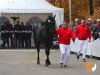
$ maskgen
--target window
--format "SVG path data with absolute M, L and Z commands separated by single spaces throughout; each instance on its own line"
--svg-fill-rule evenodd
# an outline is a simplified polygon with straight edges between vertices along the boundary
M 0 16 L 0 30 L 1 30 L 1 27 L 4 24 L 5 21 L 9 21 L 9 19 L 3 16 Z M 1 40 L 1 35 L 0 35 L 0 40 Z M 1 33 L 0 33 L 1 34 Z M 1 42 L 0 42 L 1 43 Z
M 36 16 L 35 17 L 31 17 L 29 20 L 30 25 L 34 25 L 40 27 L 41 25 L 42 19 Z
M 9 19 L 3 16 L 1 16 L 0 19 L 0 29 L 1 31 L 1 27 L 5 21 L 9 21 Z

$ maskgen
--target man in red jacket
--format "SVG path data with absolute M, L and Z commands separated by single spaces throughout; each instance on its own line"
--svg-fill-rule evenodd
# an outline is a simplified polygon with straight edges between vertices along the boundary
M 62 26 L 61 28 L 57 29 L 56 33 L 57 33 L 59 37 L 58 40 L 61 54 L 61 60 L 60 61 L 61 67 L 67 67 L 67 63 L 70 56 L 70 50 L 71 52 L 70 43 L 71 38 L 75 39 L 76 37 L 75 33 L 69 28 L 67 23 L 65 21 L 64 23 L 63 21 Z
M 83 54 L 83 61 L 86 62 L 86 58 L 85 60 L 86 54 L 88 43 L 88 41 L 91 42 L 91 32 L 89 28 L 86 24 L 86 20 L 82 20 L 81 22 L 81 26 L 80 24 L 76 29 L 76 35 L 79 41 L 79 47 L 77 53 L 77 59 L 79 59 L 80 51 L 81 53 L 82 49 L 84 49 Z

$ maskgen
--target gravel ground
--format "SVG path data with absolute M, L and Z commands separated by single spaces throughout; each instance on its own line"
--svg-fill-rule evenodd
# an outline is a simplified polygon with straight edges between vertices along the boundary
M 37 54 L 35 49 L 25 49 L 21 50 L 19 49 L 9 50 L 11 49 L 7 50 L 8 49 L 4 50 L 5 49 L 1 50 L 0 51 L 0 75 L 100 75 L 100 61 L 95 59 L 91 59 L 87 58 L 88 61 L 93 61 L 95 64 L 96 62 L 97 68 L 93 73 L 92 71 L 88 72 L 85 67 L 85 62 L 82 61 L 82 59 L 81 57 L 78 61 L 76 58 L 76 55 L 75 54 L 71 54 L 69 61 L 68 66 L 67 68 L 60 68 L 59 60 L 60 56 L 59 50 L 51 50 L 50 58 L 51 62 L 51 65 L 49 67 L 45 67 L 44 62 L 45 64 L 45 56 L 46 58 L 45 53 L 43 49 L 40 53 L 40 60 L 41 64 L 39 65 L 36 64 L 36 62 Z

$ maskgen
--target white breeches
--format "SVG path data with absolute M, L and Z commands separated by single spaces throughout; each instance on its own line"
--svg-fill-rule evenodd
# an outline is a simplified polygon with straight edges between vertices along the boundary
M 61 56 L 60 59 L 60 63 L 63 63 L 63 65 L 67 65 L 68 60 L 70 56 L 70 52 L 71 50 L 70 45 L 60 44 L 59 44 Z
M 79 40 L 78 43 L 78 49 L 77 54 L 80 55 L 80 53 L 83 49 L 83 58 L 87 57 L 86 56 L 87 49 L 88 43 L 88 41 L 86 40 Z

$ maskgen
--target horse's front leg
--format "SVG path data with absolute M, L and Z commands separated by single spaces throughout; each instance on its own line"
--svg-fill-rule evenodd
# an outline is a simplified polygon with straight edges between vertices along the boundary
M 47 57 L 45 61 L 46 62 L 45 65 L 46 67 L 51 64 L 50 59 L 49 61 L 50 49 L 48 49 L 46 50 L 45 51 Z
M 37 48 L 37 64 L 40 64 L 40 60 L 39 56 L 40 50 L 40 45 L 38 45 Z

